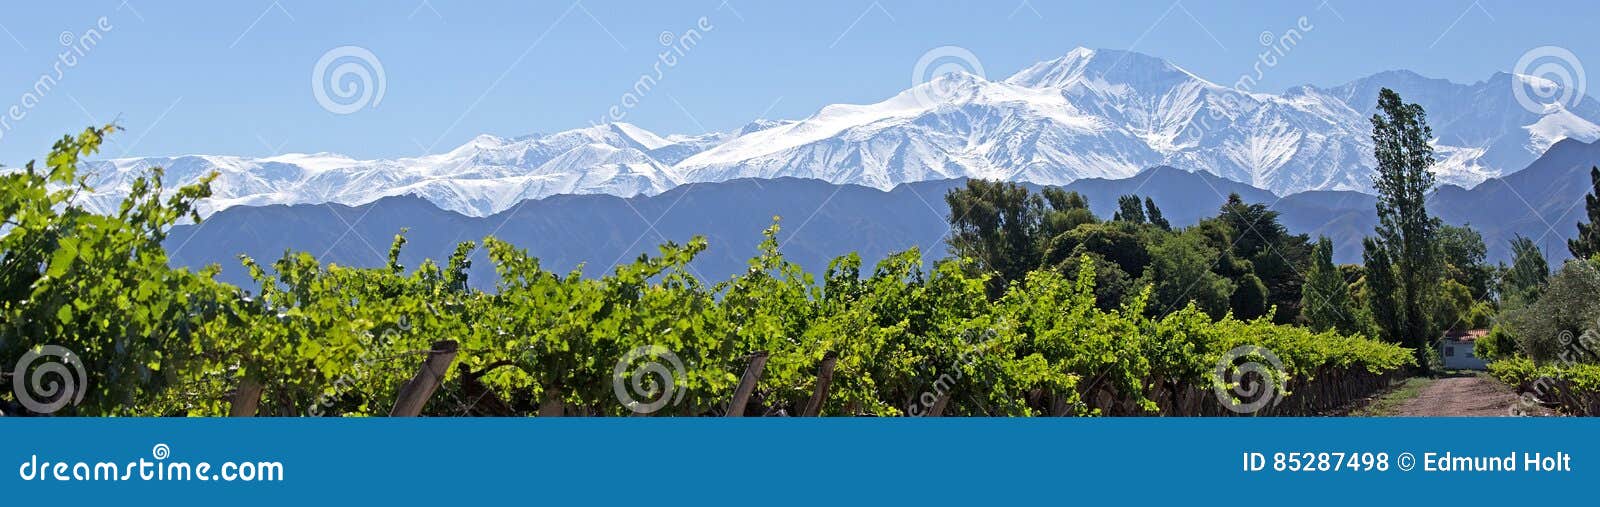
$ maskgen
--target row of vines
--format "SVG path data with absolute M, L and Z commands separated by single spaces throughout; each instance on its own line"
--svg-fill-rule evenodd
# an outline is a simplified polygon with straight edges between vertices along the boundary
M 1564 413 L 1588 416 L 1600 416 L 1600 365 L 1582 363 L 1537 365 L 1533 360 L 1525 357 L 1512 357 L 1488 364 L 1490 374 L 1521 392 L 1531 396 L 1530 400 L 1542 404 L 1554 405 Z
M 1247 411 L 1260 414 L 1314 414 L 1345 405 L 1379 390 L 1415 360 L 1410 350 L 1366 338 L 1233 318 L 1213 319 L 1192 305 L 1155 318 L 1145 312 L 1149 290 L 1111 311 L 1095 307 L 1093 263 L 1084 258 L 1073 279 L 1053 271 L 1034 271 L 995 298 L 959 259 L 924 268 L 917 251 L 900 252 L 867 269 L 855 254 L 836 259 L 820 277 L 783 258 L 773 225 L 746 273 L 714 284 L 690 274 L 689 263 L 708 246 L 703 239 L 663 246 L 597 279 L 546 270 L 524 250 L 492 238 L 461 244 L 446 262 L 399 266 L 405 236 L 396 236 L 387 265 L 376 269 L 326 265 L 306 253 L 289 253 L 267 265 L 242 257 L 257 286 L 242 289 L 214 281 L 215 269 L 172 269 L 160 242 L 210 192 L 204 183 L 164 194 L 159 169 L 136 183 L 116 216 L 90 215 L 72 204 L 89 193 L 75 173 L 78 158 L 94 153 L 111 126 L 59 141 L 46 165 L 0 174 L 0 235 L 0 360 L 8 365 L 48 345 L 68 349 L 87 373 L 65 415 L 384 415 L 415 389 L 421 364 L 433 383 L 416 411 L 426 415 L 633 416 L 646 401 L 655 415 L 948 415 L 975 416 L 1081 415 L 1228 415 L 1263 395 L 1268 402 Z M 491 291 L 472 289 L 465 275 L 474 257 L 492 262 L 498 279 Z M 27 382 L 20 368 L 4 381 Z M 24 412 L 13 399 L 7 412 Z M 431 365 L 446 350 L 448 362 Z

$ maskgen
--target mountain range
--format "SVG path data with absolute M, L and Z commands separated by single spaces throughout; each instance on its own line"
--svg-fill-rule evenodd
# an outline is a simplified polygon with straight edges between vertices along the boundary
M 801 178 L 828 184 L 891 190 L 907 184 L 969 178 L 999 179 L 1045 185 L 1132 178 L 1151 167 L 1168 166 L 1258 188 L 1279 196 L 1318 191 L 1370 192 L 1372 159 L 1369 122 L 1379 88 L 1391 88 L 1427 109 L 1440 161 L 1434 168 L 1441 182 L 1469 188 L 1521 169 L 1563 138 L 1589 142 L 1600 138 L 1600 103 L 1584 95 L 1570 107 L 1554 103 L 1537 112 L 1523 108 L 1513 95 L 1516 86 L 1560 87 L 1535 77 L 1498 73 L 1478 83 L 1460 84 L 1403 71 L 1383 72 L 1334 87 L 1298 86 L 1279 94 L 1242 91 L 1208 81 L 1164 60 L 1135 52 L 1077 48 L 1059 58 L 1035 64 L 999 81 L 960 72 L 942 75 L 872 105 L 829 105 L 803 120 L 760 120 L 735 131 L 663 136 L 623 122 L 513 138 L 483 135 L 445 153 L 395 159 L 361 160 L 335 154 L 287 154 L 261 158 L 213 155 L 116 159 L 88 163 L 90 209 L 110 212 L 145 167 L 165 166 L 167 185 L 185 184 L 215 170 L 214 196 L 200 207 L 205 216 L 231 207 L 282 204 L 368 205 L 394 196 L 413 196 L 444 210 L 469 217 L 492 217 L 537 199 L 561 195 L 658 196 L 694 185 L 749 179 Z
M 443 209 L 416 195 L 386 197 L 364 205 L 320 204 L 240 206 L 218 212 L 199 225 L 178 226 L 165 242 L 174 264 L 195 267 L 219 263 L 224 281 L 247 287 L 251 285 L 236 257 L 242 253 L 267 263 L 289 250 L 310 252 L 324 262 L 367 267 L 383 266 L 392 237 L 406 228 L 408 241 L 400 262 L 415 267 L 423 258 L 446 259 L 457 243 L 493 235 L 530 251 L 546 269 L 562 272 L 576 268 L 591 276 L 607 272 L 666 241 L 685 242 L 695 235 L 706 236 L 711 246 L 690 265 L 698 276 L 713 282 L 744 271 L 773 216 L 782 216 L 779 238 L 784 255 L 816 273 L 823 271 L 832 258 L 856 251 L 869 265 L 890 253 L 917 246 L 928 261 L 946 256 L 943 240 L 948 231 L 944 193 L 965 183 L 960 178 L 903 184 L 887 191 L 865 186 L 786 177 L 773 179 L 741 179 L 676 187 L 654 196 L 564 195 L 524 201 L 509 210 L 482 218 Z M 1554 263 L 1567 257 L 1565 240 L 1575 235 L 1589 183 L 1588 168 L 1600 164 L 1600 144 L 1563 140 L 1526 168 L 1504 177 L 1491 178 L 1469 189 L 1447 184 L 1430 195 L 1429 210 L 1450 224 L 1470 224 L 1484 235 L 1490 261 L 1509 261 L 1508 242 L 1516 233 L 1535 239 Z M 1347 190 L 1303 192 L 1285 196 L 1202 172 L 1190 172 L 1164 166 L 1148 169 L 1126 179 L 1084 178 L 1063 186 L 1087 197 L 1094 212 L 1103 218 L 1113 215 L 1118 195 L 1137 194 L 1151 197 L 1175 226 L 1185 226 L 1217 214 L 1228 194 L 1237 193 L 1248 202 L 1267 203 L 1291 232 L 1333 238 L 1337 263 L 1361 262 L 1361 238 L 1371 234 L 1377 221 L 1374 196 Z M 479 288 L 492 286 L 496 276 L 481 251 L 474 255 L 470 278 Z

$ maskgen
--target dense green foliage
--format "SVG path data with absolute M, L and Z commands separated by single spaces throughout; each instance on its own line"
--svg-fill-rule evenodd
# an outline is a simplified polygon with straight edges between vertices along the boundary
M 1506 305 L 1499 316 L 1499 324 L 1486 340 L 1479 340 L 1478 347 L 1486 359 L 1495 360 L 1490 365 L 1491 373 L 1541 400 L 1559 405 L 1567 412 L 1586 415 L 1600 415 L 1600 297 L 1600 260 L 1571 260 L 1534 291 L 1525 291 L 1533 296 L 1520 298 Z
M 1144 286 L 1154 287 L 1146 312 L 1156 317 L 1193 303 L 1215 319 L 1230 313 L 1244 319 L 1266 316 L 1279 323 L 1300 322 L 1302 274 L 1309 263 L 1310 248 L 1307 236 L 1289 234 L 1279 221 L 1278 213 L 1259 203 L 1246 203 L 1237 195 L 1231 195 L 1215 216 L 1188 228 L 1174 229 L 1151 198 L 1132 195 L 1122 196 L 1112 220 L 1104 221 L 1094 215 L 1081 195 L 1048 188 L 1035 195 L 1021 185 L 974 180 L 946 195 L 951 211 L 952 233 L 948 241 L 951 255 L 975 260 L 967 269 L 971 275 L 990 275 L 990 296 L 998 297 L 1007 285 L 1035 270 L 1052 270 L 1074 277 L 1080 257 L 1088 255 L 1096 271 L 1096 305 L 1105 310 L 1121 308 Z
M 1600 362 L 1600 358 L 1594 357 L 1594 344 L 1584 343 L 1599 332 L 1596 327 L 1600 325 L 1600 299 L 1594 296 L 1600 293 L 1600 270 L 1594 262 L 1573 260 L 1567 263 L 1541 288 L 1540 297 L 1529 304 L 1505 309 L 1500 316 L 1501 322 L 1514 339 L 1518 350 L 1539 363 L 1559 362 Z M 1580 348 L 1584 345 L 1591 345 L 1587 350 Z
M 1467 288 L 1470 297 L 1476 301 L 1482 301 L 1490 297 L 1495 273 L 1494 267 L 1486 263 L 1487 247 L 1480 232 L 1468 226 L 1460 226 L 1442 225 L 1438 234 L 1443 272 L 1443 278 Z M 1450 322 L 1441 323 L 1448 327 Z
M 29 167 L 4 176 L 4 293 L 0 293 L 0 357 L 9 362 L 48 343 L 76 351 L 88 367 L 87 397 L 64 413 L 86 415 L 221 415 L 245 406 L 262 415 L 383 415 L 436 341 L 459 342 L 455 365 L 423 411 L 433 415 L 627 415 L 637 407 L 618 397 L 616 367 L 642 348 L 657 362 L 670 352 L 683 370 L 646 387 L 644 397 L 677 394 L 658 415 L 722 414 L 743 370 L 757 353 L 769 358 L 747 414 L 799 413 L 816 389 L 820 364 L 838 358 L 822 415 L 1042 415 L 1227 414 L 1214 370 L 1240 346 L 1264 347 L 1282 359 L 1283 368 L 1273 373 L 1287 397 L 1263 413 L 1310 414 L 1359 399 L 1413 360 L 1409 350 L 1362 337 L 1234 317 L 1229 304 L 1264 310 L 1270 285 L 1258 277 L 1244 293 L 1209 268 L 1230 251 L 1212 246 L 1225 224 L 1169 232 L 1152 224 L 1102 223 L 1092 217 L 1081 197 L 1057 191 L 1036 195 L 1006 184 L 975 183 L 1002 195 L 1000 203 L 951 197 L 952 213 L 966 214 L 972 253 L 1023 257 L 1030 267 L 950 258 L 925 271 L 916 250 L 894 254 L 865 273 L 856 255 L 841 257 L 819 278 L 782 257 L 773 225 L 746 273 L 712 285 L 689 274 L 688 265 L 707 243 L 668 244 L 598 279 L 548 271 L 524 251 L 491 237 L 482 242 L 499 278 L 492 293 L 470 289 L 465 276 L 476 243 L 463 243 L 442 267 L 431 260 L 409 269 L 397 263 L 406 239 L 396 235 L 386 266 L 364 269 L 322 263 L 307 254 L 290 252 L 268 265 L 242 258 L 259 286 L 246 290 L 214 282 L 215 267 L 199 272 L 170 268 L 159 240 L 208 193 L 206 182 L 163 195 L 158 170 L 139 182 L 117 216 L 95 216 L 74 205 L 73 197 L 86 189 L 74 175 L 78 157 L 95 152 L 109 127 L 58 142 L 47 172 Z M 1121 268 L 1118 245 L 1129 238 L 1150 242 L 1148 266 L 1113 299 L 1101 298 L 1102 268 Z M 1211 300 L 1186 300 L 1183 293 L 1164 294 L 1171 309 L 1150 310 L 1172 280 L 1195 281 Z M 1049 250 L 1057 251 L 1051 269 L 1034 269 Z
M 1489 363 L 1506 358 L 1515 357 L 1517 345 L 1504 326 L 1495 325 L 1486 336 L 1477 339 L 1474 344 L 1474 354 L 1478 357 Z
M 193 364 L 206 352 L 189 346 L 207 312 L 217 304 L 222 287 L 210 281 L 210 274 L 170 269 L 161 241 L 169 227 L 182 217 L 192 217 L 193 202 L 210 194 L 204 183 L 163 196 L 159 168 L 132 182 L 130 193 L 115 215 L 103 216 L 85 212 L 73 204 L 87 190 L 76 168 L 81 158 L 96 153 L 104 137 L 115 129 L 108 126 L 58 140 L 43 168 L 31 162 L 21 170 L 0 175 L 0 217 L 5 221 L 0 243 L 0 356 L 12 361 L 44 338 L 75 352 L 95 380 L 88 383 L 83 411 L 102 414 L 137 404 L 148 404 L 167 388 L 188 380 L 175 372 L 176 364 Z

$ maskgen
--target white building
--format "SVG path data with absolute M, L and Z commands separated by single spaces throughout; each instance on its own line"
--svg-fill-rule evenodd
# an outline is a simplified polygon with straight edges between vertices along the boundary
M 1486 369 L 1486 362 L 1475 354 L 1475 342 L 1480 338 L 1487 336 L 1489 332 L 1485 328 L 1465 331 L 1450 331 L 1442 338 L 1439 348 L 1440 353 L 1443 357 L 1443 364 L 1446 369 L 1458 369 L 1481 370 Z

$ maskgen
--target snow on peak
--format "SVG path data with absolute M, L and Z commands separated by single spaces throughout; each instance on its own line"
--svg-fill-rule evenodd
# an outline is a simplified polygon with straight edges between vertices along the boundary
M 1118 82 L 1127 84 L 1144 83 L 1170 83 L 1175 81 L 1192 80 L 1212 87 L 1216 85 L 1164 59 L 1129 51 L 1109 49 L 1091 49 L 1078 47 L 1059 58 L 1037 63 L 1007 78 L 1005 82 L 1022 86 L 1035 87 L 1067 88 L 1093 81 Z
M 448 152 L 448 156 L 458 157 L 470 156 L 477 153 L 488 151 L 500 148 L 512 142 L 500 137 L 486 134 L 482 134 L 471 139 L 462 145 Z
M 258 158 L 200 155 L 112 160 L 86 163 L 94 193 L 87 202 L 111 210 L 132 181 L 150 166 L 166 166 L 168 185 L 185 184 L 215 171 L 214 197 L 201 207 L 207 213 L 230 206 L 335 202 L 354 206 L 392 195 L 416 194 L 443 208 L 479 217 L 503 211 L 523 200 L 562 194 L 600 193 L 624 196 L 659 193 L 681 184 L 743 178 L 799 177 L 885 188 L 921 180 L 976 177 L 1061 185 L 1085 177 L 1123 178 L 1153 166 L 1172 166 L 1250 184 L 1282 195 L 1309 190 L 1370 190 L 1372 159 L 1368 116 L 1373 113 L 1378 88 L 1391 88 L 1424 107 L 1434 128 L 1440 181 L 1464 186 L 1520 169 L 1561 139 L 1600 140 L 1600 103 L 1585 96 L 1538 111 L 1519 105 L 1514 86 L 1536 91 L 1557 85 L 1546 78 L 1499 73 L 1480 83 L 1459 84 L 1406 71 L 1387 71 L 1334 87 L 1297 86 L 1282 94 L 1234 92 L 1162 59 L 1128 50 L 1076 48 L 997 81 L 961 71 L 940 75 L 874 103 L 828 105 L 802 120 L 757 120 L 733 132 L 661 135 L 629 123 L 608 123 L 559 132 L 510 138 L 482 134 L 447 152 L 407 158 L 364 161 L 332 153 L 287 154 Z
M 757 119 L 742 127 L 735 135 L 743 135 L 759 131 L 782 126 L 794 123 L 794 120 L 779 120 Z
M 638 144 L 648 150 L 655 150 L 673 143 L 649 131 L 628 123 L 617 122 L 609 124 L 610 128 L 619 134 L 631 141 Z
M 1559 141 L 1566 139 L 1573 139 L 1590 142 L 1600 138 L 1600 125 L 1581 117 L 1566 109 L 1559 102 L 1549 106 L 1545 114 L 1534 123 L 1523 127 L 1529 134 L 1529 143 L 1527 147 L 1532 153 L 1542 153 Z
M 876 133 L 916 127 L 925 118 L 936 120 L 952 111 L 984 112 L 989 111 L 1022 111 L 1035 120 L 1054 122 L 1054 128 L 1075 131 L 1093 131 L 1101 126 L 1093 119 L 1079 115 L 1060 93 L 994 82 L 966 72 L 952 72 L 932 79 L 878 103 L 862 105 L 837 104 L 827 106 L 805 120 L 777 125 L 743 134 L 723 144 L 690 157 L 678 164 L 681 173 L 697 182 L 722 179 L 723 168 L 754 159 L 766 159 L 761 165 L 773 166 L 772 157 L 782 158 L 798 148 L 815 143 L 872 136 Z M 906 182 L 902 180 L 848 182 L 884 187 Z M 765 169 L 739 173 L 739 177 L 771 177 Z M 894 163 L 891 155 L 881 154 L 882 158 L 867 163 Z M 812 176 L 830 171 L 824 167 L 816 167 L 804 174 Z M 960 127 L 945 125 L 934 128 L 952 129 Z M 938 154 L 919 154 L 937 158 Z

